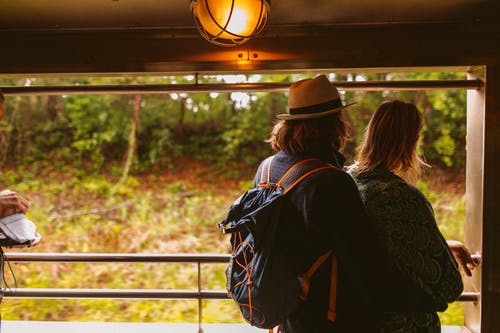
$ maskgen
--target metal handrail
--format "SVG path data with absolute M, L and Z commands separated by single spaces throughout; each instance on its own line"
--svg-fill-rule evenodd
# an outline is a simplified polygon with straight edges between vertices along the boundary
M 283 92 L 288 90 L 291 83 L 264 82 L 262 83 L 236 83 L 232 84 L 216 83 L 170 84 L 141 84 L 95 85 L 53 86 L 0 86 L 0 92 L 7 96 L 52 95 L 102 94 L 153 94 L 186 93 L 231 92 Z M 471 80 L 411 80 L 399 81 L 395 80 L 375 81 L 336 81 L 332 82 L 340 91 L 383 91 L 387 90 L 398 91 L 420 91 L 432 89 L 459 89 L 478 90 L 484 87 L 484 81 L 477 79 Z
M 203 311 L 202 300 L 207 299 L 229 299 L 227 291 L 217 290 L 201 290 L 201 263 L 228 263 L 230 256 L 221 254 L 138 254 L 116 253 L 21 253 L 15 252 L 3 254 L 6 260 L 13 262 L 35 262 L 110 263 L 114 262 L 121 263 L 197 263 L 197 290 L 168 290 L 146 289 L 120 289 L 50 288 L 5 288 L 1 290 L 1 296 L 7 298 L 22 298 L 33 299 L 37 298 L 48 299 L 134 299 L 148 300 L 155 299 L 198 299 L 198 332 L 203 333 L 202 324 Z
M 103 262 L 142 263 L 150 263 L 154 262 L 161 263 L 226 263 L 230 260 L 230 255 L 224 254 L 159 254 L 113 253 L 32 253 L 10 252 L 5 254 L 6 259 L 12 262 L 97 262 Z
M 119 263 L 151 263 L 155 262 L 168 263 L 197 263 L 198 285 L 198 290 L 167 290 L 145 289 L 76 289 L 66 288 L 62 289 L 54 288 L 8 288 L 3 291 L 3 296 L 9 298 L 94 298 L 117 299 L 196 299 L 200 301 L 204 299 L 225 299 L 230 298 L 225 290 L 201 290 L 201 264 L 229 263 L 230 255 L 222 254 L 135 254 L 113 253 L 15 253 L 4 253 L 6 259 L 12 262 L 67 262 L 108 263 L 114 262 Z M 460 302 L 478 302 L 481 293 L 475 292 L 465 292 L 456 300 Z M 481 256 L 474 253 L 473 260 L 480 262 Z
M 221 290 L 174 290 L 152 289 L 107 289 L 67 288 L 9 288 L 4 291 L 3 297 L 31 299 L 35 298 L 52 299 L 126 299 L 154 300 L 157 299 L 163 300 L 170 299 L 174 299 L 178 300 L 183 299 L 208 299 L 212 300 L 229 299 L 228 292 Z
M 77 289 L 67 288 L 9 288 L 4 291 L 4 297 L 29 299 L 40 298 L 47 299 L 51 298 L 60 299 L 136 299 L 147 300 L 162 299 L 160 300 L 173 299 L 202 299 L 218 300 L 229 299 L 228 292 L 221 290 L 202 290 L 198 291 L 188 290 L 169 290 L 147 289 L 85 289 L 81 288 Z M 478 302 L 480 294 L 477 292 L 463 292 L 456 301 L 459 302 Z

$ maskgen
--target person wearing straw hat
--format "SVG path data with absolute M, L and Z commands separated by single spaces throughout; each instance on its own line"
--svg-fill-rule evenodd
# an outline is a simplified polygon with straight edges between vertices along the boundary
M 395 286 L 400 282 L 385 271 L 381 246 L 376 242 L 375 232 L 368 221 L 364 206 L 353 178 L 343 170 L 345 159 L 341 151 L 347 139 L 347 127 L 342 113 L 354 104 L 343 104 L 338 91 L 324 74 L 312 79 L 301 80 L 290 85 L 287 113 L 277 115 L 277 121 L 267 141 L 276 152 L 273 157 L 269 174 L 271 182 L 276 182 L 294 164 L 305 159 L 316 158 L 335 167 L 317 172 L 305 178 L 285 196 L 291 203 L 291 210 L 286 212 L 288 224 L 281 226 L 282 234 L 292 265 L 298 274 L 305 271 L 318 256 L 332 249 L 338 260 L 337 288 L 334 320 L 328 317 L 331 276 L 331 261 L 324 262 L 311 279 L 309 294 L 306 300 L 279 324 L 283 333 L 376 332 L 376 289 L 387 290 L 384 286 L 390 284 Z M 253 186 L 258 186 L 263 166 L 263 161 L 256 172 Z

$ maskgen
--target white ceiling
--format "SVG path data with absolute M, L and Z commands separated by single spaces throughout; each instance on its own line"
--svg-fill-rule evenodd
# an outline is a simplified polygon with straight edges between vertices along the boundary
M 189 10 L 190 0 L 0 0 L 0 30 L 49 29 L 133 29 L 188 27 L 193 25 Z M 495 0 L 271 0 L 271 10 L 270 25 L 332 24 L 422 22 L 477 22 L 492 21 L 498 23 L 500 15 L 499 1 Z

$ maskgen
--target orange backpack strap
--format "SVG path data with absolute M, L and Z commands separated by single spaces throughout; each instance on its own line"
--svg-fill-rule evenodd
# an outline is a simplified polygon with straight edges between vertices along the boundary
M 320 160 L 321 159 L 313 158 L 305 159 L 298 162 L 288 169 L 281 177 L 277 183 L 273 183 L 270 178 L 272 161 L 273 161 L 274 155 L 263 161 L 262 165 L 260 181 L 258 185 L 260 187 L 281 187 L 283 194 L 285 194 L 306 177 L 316 172 L 326 169 L 335 169 L 335 167 Z
M 309 293 L 310 283 L 310 279 L 312 276 L 316 271 L 326 260 L 333 252 L 333 250 L 329 250 L 329 251 L 325 253 L 317 259 L 316 260 L 310 267 L 307 271 L 300 276 L 301 292 L 301 297 L 302 299 L 306 299 Z
M 270 174 L 272 161 L 274 157 L 274 155 L 264 160 L 261 171 L 261 175 L 259 184 L 257 185 L 260 187 L 268 187 L 272 185 L 270 181 Z
M 309 293 L 310 285 L 310 279 L 319 267 L 331 256 L 332 260 L 331 267 L 330 290 L 330 295 L 328 315 L 328 320 L 335 321 L 336 317 L 336 294 L 337 284 L 338 264 L 337 257 L 333 254 L 333 250 L 329 250 L 317 259 L 306 272 L 299 277 L 300 284 L 301 288 L 301 297 L 304 301 L 306 299 Z
M 308 176 L 316 172 L 327 169 L 335 169 L 335 167 L 320 160 L 316 158 L 311 158 L 309 159 L 305 159 L 295 164 L 286 171 L 280 179 L 277 184 L 283 191 L 283 195 L 285 194 L 301 181 Z
M 338 262 L 337 258 L 333 253 L 332 255 L 331 277 L 330 290 L 330 298 L 328 316 L 328 320 L 333 321 L 331 322 L 335 321 L 336 317 L 336 294 L 337 286 L 338 266 Z
M 274 155 L 264 161 L 261 173 L 261 181 L 259 184 L 260 187 L 275 187 L 277 186 L 282 188 L 282 194 L 284 195 L 306 177 L 316 172 L 327 169 L 335 169 L 337 168 L 316 158 L 305 159 L 295 164 L 284 173 L 276 185 L 270 182 L 270 176 L 271 165 Z M 336 300 L 337 278 L 338 267 L 337 258 L 333 253 L 333 250 L 329 250 L 317 259 L 306 272 L 299 277 L 301 289 L 301 298 L 306 299 L 309 293 L 310 285 L 310 279 L 320 266 L 330 257 L 332 258 L 330 292 L 330 297 L 328 315 L 328 320 L 333 321 L 336 319 Z

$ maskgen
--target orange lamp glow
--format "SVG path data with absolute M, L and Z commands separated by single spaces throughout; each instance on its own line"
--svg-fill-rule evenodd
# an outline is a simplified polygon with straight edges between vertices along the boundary
M 222 46 L 234 46 L 242 44 L 261 33 L 268 21 L 270 7 L 268 0 L 191 0 L 191 12 L 195 23 L 198 30 L 203 37 L 212 43 Z

